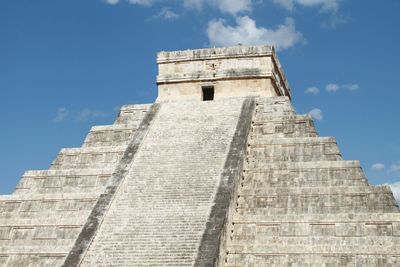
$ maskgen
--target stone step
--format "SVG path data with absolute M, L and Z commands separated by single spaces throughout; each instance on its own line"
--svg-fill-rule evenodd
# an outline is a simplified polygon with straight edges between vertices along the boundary
M 262 172 L 267 172 L 272 169 L 277 170 L 300 171 L 313 171 L 313 169 L 330 169 L 334 170 L 338 169 L 357 168 L 361 168 L 360 162 L 357 160 L 343 160 L 341 161 L 324 161 L 302 162 L 267 162 L 262 165 L 255 168 L 249 168 L 244 170 L 247 172 L 251 172 L 255 173 Z
M 266 162 L 295 161 L 331 161 L 342 160 L 342 158 L 335 139 L 331 137 L 303 137 L 301 138 L 273 138 L 254 141 L 250 141 L 248 145 L 246 162 L 251 166 L 248 167 L 257 167 L 258 164 Z M 246 164 L 244 168 L 247 168 Z
M 294 186 L 302 187 L 325 186 L 340 186 L 348 183 L 351 185 L 367 185 L 367 180 L 358 161 L 315 161 L 311 162 L 289 162 L 265 163 L 252 169 L 247 163 L 242 174 L 242 186 L 251 186 L 255 184 L 258 186 L 277 187 Z
M 81 169 L 102 168 L 111 169 L 116 166 L 123 154 L 126 149 L 126 146 L 116 146 L 114 147 L 101 147 L 79 148 L 65 148 L 61 150 L 57 157 L 53 162 L 50 168 L 51 170 L 64 169 Z
M 236 240 L 234 244 L 228 246 L 227 250 L 231 253 L 250 253 L 254 254 L 265 253 L 297 253 L 301 254 L 314 253 L 355 253 L 353 254 L 373 252 L 375 254 L 400 254 L 400 249 L 398 245 L 400 241 L 400 237 L 396 236 L 378 236 L 356 237 L 326 237 L 322 236 L 314 237 L 270 237 L 266 236 L 262 233 L 258 233 L 254 242 L 250 242 L 246 240 L 239 242 Z
M 377 186 L 364 185 L 360 186 L 346 186 L 328 187 L 324 186 L 320 187 L 307 187 L 309 186 L 297 187 L 294 186 L 290 187 L 277 187 L 273 188 L 269 187 L 265 187 L 245 188 L 247 189 L 240 188 L 237 195 L 241 198 L 279 197 L 284 196 L 298 197 L 297 196 L 303 197 L 312 196 L 329 195 L 333 197 L 337 195 L 346 196 L 360 195 L 367 194 L 380 194 L 383 196 L 392 195 L 392 192 L 389 186 Z
M 300 262 L 302 266 L 340 266 L 344 267 L 365 266 L 392 266 L 390 267 L 400 266 L 400 253 L 394 254 L 384 254 L 376 255 L 368 251 L 356 253 L 324 253 L 285 253 L 259 253 L 255 254 L 239 253 L 238 254 L 230 253 L 227 256 L 225 267 L 245 267 L 268 266 L 299 266 Z
M 256 101 L 256 109 L 255 116 L 257 117 L 259 113 L 264 114 L 275 114 L 290 115 L 294 114 L 294 110 L 291 104 L 289 99 L 285 97 L 272 97 L 270 98 L 257 98 Z
M 46 218 L 50 221 L 54 221 L 58 218 L 63 217 L 71 217 L 80 216 L 84 216 L 88 217 L 94 205 L 87 204 L 81 209 L 74 208 L 68 207 L 61 207 L 56 210 L 40 211 L 18 212 L 20 213 L 14 212 L 6 212 L 0 213 L 2 220 L 10 222 L 15 222 L 17 225 L 19 220 L 27 221 L 30 220 L 37 221 L 35 220 L 41 221 Z M 78 217 L 77 221 L 81 219 Z
M 297 223 L 295 222 L 304 223 L 355 223 L 359 222 L 384 223 L 396 223 L 400 222 L 400 213 L 396 212 L 378 213 L 365 213 L 357 211 L 357 212 L 336 213 L 328 214 L 277 214 L 273 216 L 269 217 L 262 214 L 253 214 L 249 213 L 245 210 L 240 210 L 234 213 L 233 218 L 233 223 L 246 223 L 269 224 L 292 223 Z
M 84 221 L 81 221 L 81 225 L 77 226 L 78 225 L 66 225 L 56 226 L 40 225 L 12 226 L 0 226 L 0 246 L 17 246 L 21 245 L 29 240 L 33 242 L 29 242 L 30 245 L 39 245 L 47 240 L 47 241 L 55 243 L 58 240 L 70 240 L 74 241 L 79 234 Z
M 102 192 L 113 171 L 112 169 L 69 169 L 65 170 L 34 170 L 25 172 L 18 184 L 16 188 L 15 194 L 43 194 L 66 193 L 87 193 L 89 192 L 98 193 Z
M 297 114 L 295 113 L 287 115 L 277 114 L 270 114 L 258 112 L 256 112 L 253 117 L 252 120 L 252 125 L 266 125 L 285 122 L 298 123 L 300 123 L 305 122 L 310 124 L 310 126 L 314 127 L 314 124 L 312 119 L 310 116 L 306 115 Z
M 138 105 L 126 105 L 122 106 L 119 112 L 117 119 L 115 123 L 117 125 L 126 124 L 124 125 L 129 125 L 133 127 L 138 127 L 141 121 L 145 115 L 152 105 L 153 104 L 142 104 Z
M 324 192 L 313 192 L 301 194 L 293 194 L 287 193 L 266 195 L 252 196 L 240 196 L 237 201 L 237 209 L 247 209 L 249 214 L 264 214 L 269 216 L 273 214 L 302 213 L 338 213 L 355 211 L 364 212 L 391 212 L 398 211 L 397 204 L 389 188 L 377 188 L 362 190 L 361 189 L 345 191 L 339 191 L 334 188 L 329 188 Z
M 250 136 L 250 140 L 261 140 L 266 138 L 275 137 L 314 137 L 318 136 L 313 122 L 311 118 L 307 116 L 294 115 L 292 116 L 264 116 L 261 118 L 255 118 L 252 123 L 252 127 Z
M 281 164 L 277 163 L 266 164 L 262 166 L 262 169 L 245 169 L 242 174 L 242 179 L 240 184 L 243 190 L 265 187 L 275 188 L 280 187 L 300 187 L 353 186 L 359 186 L 368 185 L 367 180 L 360 166 L 358 161 L 322 161 L 318 162 L 286 162 Z
M 99 194 L 92 193 L 90 194 L 31 194 L 33 195 L 25 194 L 17 194 L 5 196 L 0 196 L 0 213 L 3 218 L 7 218 L 16 214 L 23 217 L 38 216 L 47 216 L 53 212 L 56 214 L 57 212 L 74 211 L 90 211 L 97 199 Z
M 47 226 L 64 227 L 80 227 L 82 223 L 87 219 L 87 212 L 81 212 L 83 213 L 76 214 L 72 217 L 64 217 L 64 214 L 60 213 L 57 213 L 51 216 L 45 216 L 40 217 L 38 216 L 34 218 L 27 218 L 15 216 L 9 218 L 1 217 L 0 220 L 0 228 L 3 227 L 34 227 L 38 226 L 43 227 Z M 1 229 L 6 230 L 5 228 Z
M 123 124 L 117 125 L 97 126 L 92 127 L 84 142 L 83 147 L 94 147 L 111 146 L 115 146 L 128 145 L 131 139 L 137 128 L 127 125 Z
M 30 253 L 24 254 L 20 254 L 0 255 L 0 266 L 14 267 L 27 266 L 62 266 L 65 258 L 66 254 L 52 254 L 50 253 L 46 254 L 42 254 L 39 252 L 34 254 Z
M 294 237 L 300 238 L 307 237 L 335 237 L 339 238 L 352 237 L 381 236 L 396 236 L 400 238 L 400 222 L 397 218 L 397 222 L 375 222 L 371 221 L 357 222 L 301 222 L 259 223 L 235 223 L 231 229 L 230 237 L 233 243 L 239 243 L 243 240 L 248 240 L 252 242 L 257 241 L 258 235 L 262 235 L 267 238 L 275 237 L 279 238 Z
M 365 213 L 386 212 L 399 212 L 398 207 L 394 205 L 387 206 L 382 203 L 378 206 L 359 207 L 358 205 L 338 206 L 322 206 L 319 202 L 313 206 L 310 205 L 308 200 L 306 199 L 297 207 L 286 207 L 285 205 L 286 203 L 280 205 L 280 207 L 264 208 L 257 208 L 259 207 L 251 208 L 236 208 L 236 211 L 244 214 L 246 211 L 248 215 L 272 216 L 288 214 L 315 214 L 319 213 L 324 214 L 348 213 L 361 212 Z
M 45 242 L 39 245 L 39 251 L 38 249 L 38 245 L 31 245 L 25 241 L 27 243 L 21 242 L 21 245 L 9 246 L 0 246 L 0 255 L 34 255 L 43 256 L 51 254 L 54 255 L 66 255 L 70 250 L 72 246 L 71 241 L 66 239 L 64 240 L 60 240 L 57 245 L 51 245 L 47 246 Z M 27 265 L 22 265 L 25 266 Z

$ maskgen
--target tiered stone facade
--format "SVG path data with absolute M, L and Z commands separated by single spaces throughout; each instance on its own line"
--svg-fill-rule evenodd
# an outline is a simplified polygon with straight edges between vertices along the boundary
M 319 137 L 310 117 L 296 114 L 290 104 L 290 88 L 272 46 L 238 47 L 166 52 L 158 54 L 159 72 L 159 96 L 155 104 L 123 106 L 114 125 L 93 127 L 81 148 L 62 149 L 48 170 L 26 172 L 12 195 L 0 196 L 0 266 L 242 266 L 400 266 L 400 211 L 389 187 L 375 187 L 369 185 L 358 161 L 343 161 L 335 139 L 331 137 Z M 213 93 L 205 98 L 204 88 Z
M 375 187 L 369 185 L 358 161 L 343 161 L 334 138 L 318 137 L 310 117 L 295 114 L 288 98 L 278 97 L 266 99 L 257 99 L 256 111 L 248 141 L 248 146 L 242 175 L 228 224 L 226 251 L 220 255 L 225 259 L 224 266 L 400 266 L 400 213 L 396 202 L 389 187 Z
M 148 109 L 150 105 L 133 105 L 123 107 L 115 124 L 108 126 L 93 127 L 81 148 L 67 149 L 62 149 L 49 170 L 31 171 L 26 172 L 19 183 L 14 194 L 6 196 L 0 196 L 0 266 L 61 266 L 69 253 L 99 196 L 103 191 L 113 174 L 123 153 Z

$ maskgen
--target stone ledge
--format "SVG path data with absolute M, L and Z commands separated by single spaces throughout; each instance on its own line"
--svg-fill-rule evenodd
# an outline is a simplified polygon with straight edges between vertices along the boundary
M 162 51 L 157 54 L 157 64 L 166 63 L 182 61 L 191 61 L 195 60 L 216 59 L 224 58 L 243 57 L 249 58 L 247 57 L 269 56 L 275 54 L 274 47 L 270 45 L 261 45 L 259 46 L 238 46 L 219 48 L 198 49 L 192 50 L 172 51 L 168 52 L 166 51 Z

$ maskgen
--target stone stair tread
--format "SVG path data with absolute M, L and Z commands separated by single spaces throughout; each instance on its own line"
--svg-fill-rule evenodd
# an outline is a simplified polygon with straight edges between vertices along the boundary
M 274 196 L 299 195 L 304 195 L 302 196 L 311 195 L 348 195 L 371 194 L 393 194 L 389 186 L 366 186 L 352 186 L 322 187 L 273 187 L 275 188 L 267 187 L 261 187 L 253 188 L 253 191 L 247 190 L 239 192 L 240 197 L 251 197 Z
M 88 192 L 90 193 L 68 193 L 40 194 L 25 194 L 21 195 L 17 194 L 7 195 L 0 195 L 0 202 L 7 201 L 22 201 L 26 200 L 30 201 L 41 200 L 59 200 L 80 199 L 84 200 L 87 199 L 96 199 L 96 201 L 98 197 L 98 193 L 94 193 Z
M 90 130 L 90 132 L 101 131 L 111 131 L 128 130 L 136 130 L 137 128 L 138 127 L 133 127 L 129 125 L 121 124 L 113 124 L 109 125 L 100 125 L 92 126 Z
M 0 246 L 0 255 L 4 254 L 11 255 L 15 254 L 20 255 L 20 254 L 39 255 L 47 255 L 51 254 L 56 255 L 67 255 L 70 250 L 72 245 L 70 241 L 71 240 L 63 240 L 63 241 L 56 245 L 45 246 L 47 245 L 45 244 L 41 244 L 39 245 L 40 249 L 38 252 L 38 245 L 30 245 L 22 243 L 18 245 L 12 246 Z
M 125 151 L 126 147 L 127 146 L 114 146 L 110 147 L 89 147 L 69 148 L 62 148 L 60 152 L 60 154 L 80 154 L 99 153 L 108 153 Z
M 362 246 L 358 244 L 352 245 L 346 245 L 345 241 L 334 244 L 318 244 L 312 245 L 312 240 L 307 240 L 303 243 L 299 242 L 293 245 L 287 244 L 281 244 L 271 243 L 270 245 L 262 244 L 257 244 L 257 249 L 253 249 L 251 245 L 240 245 L 228 247 L 228 251 L 235 253 L 250 253 L 254 254 L 269 253 L 267 254 L 277 253 L 281 254 L 285 253 L 307 254 L 311 253 L 326 254 L 324 253 L 347 254 L 364 254 L 396 255 L 400 255 L 400 252 L 398 246 L 398 242 L 399 238 L 396 236 L 389 246 L 374 244 L 376 245 L 367 244 Z M 374 242 L 388 242 L 384 239 Z M 372 236 L 369 241 L 375 241 Z
M 336 143 L 336 138 L 334 137 L 323 137 L 317 136 L 319 137 L 276 137 L 266 138 L 261 140 L 251 141 L 249 143 L 251 148 L 259 147 L 263 147 L 267 145 L 280 145 L 301 144 L 310 144 L 323 143 L 321 144 L 330 143 Z
M 245 172 L 256 172 L 269 171 L 272 169 L 293 170 L 304 169 L 310 169 L 333 168 L 355 168 L 360 167 L 360 162 L 356 160 L 343 160 L 339 161 L 320 161 L 298 162 L 266 162 L 262 165 L 254 168 L 249 169 L 245 169 Z
M 277 223 L 312 222 L 331 223 L 350 222 L 369 222 L 373 223 L 386 222 L 400 222 L 400 213 L 396 212 L 374 213 L 365 213 L 359 212 L 355 213 L 345 212 L 347 213 L 323 214 L 291 214 L 283 215 L 277 214 L 272 217 L 268 217 L 261 215 L 256 215 L 247 213 L 243 214 L 237 213 L 234 214 L 235 219 L 235 223 L 251 223 L 255 224 L 258 223 L 262 224 Z
M 59 177 L 59 176 L 63 177 L 68 175 L 69 176 L 76 176 L 103 175 L 112 174 L 114 170 L 113 168 L 108 169 L 104 168 L 100 169 L 92 168 L 94 169 L 72 169 L 50 170 L 29 170 L 24 173 L 23 176 L 36 178 L 47 177 Z
M 0 227 L 12 226 L 14 227 L 37 226 L 71 226 L 69 227 L 75 226 L 80 227 L 85 222 L 87 218 L 87 214 L 79 214 L 73 217 L 66 217 L 62 214 L 52 214 L 54 215 L 32 218 L 25 218 L 21 217 L 15 218 L 6 218 L 0 217 Z

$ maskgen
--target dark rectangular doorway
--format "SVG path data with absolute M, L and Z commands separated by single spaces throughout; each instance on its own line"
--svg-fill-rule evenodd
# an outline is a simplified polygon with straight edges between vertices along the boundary
M 214 86 L 205 86 L 203 87 L 202 88 L 202 100 L 205 101 L 212 101 L 214 98 Z

